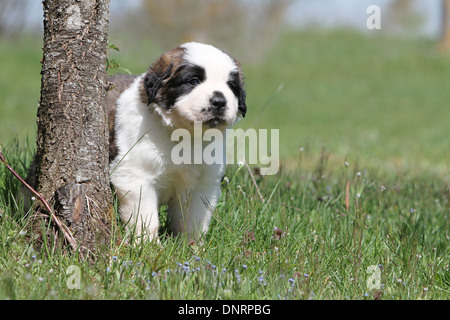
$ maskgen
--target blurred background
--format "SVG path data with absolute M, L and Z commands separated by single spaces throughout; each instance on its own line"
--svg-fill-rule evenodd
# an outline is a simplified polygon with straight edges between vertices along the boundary
M 383 169 L 426 171 L 448 176 L 450 167 L 450 0 L 174 0 L 111 0 L 110 40 L 120 51 L 110 50 L 111 73 L 122 72 L 142 73 L 162 53 L 184 42 L 193 40 L 213 44 L 228 52 L 243 64 L 246 80 L 248 116 L 238 124 L 243 128 L 280 129 L 280 153 L 285 167 L 295 166 L 300 156 L 320 154 L 324 148 L 335 163 L 341 165 L 345 160 L 365 166 Z M 33 149 L 36 129 L 35 119 L 40 92 L 40 60 L 42 56 L 42 6 L 40 0 L 0 0 L 0 144 L 6 146 L 12 141 L 29 144 Z M 381 11 L 380 29 L 368 30 L 366 22 L 371 15 L 366 9 L 371 5 L 378 5 Z

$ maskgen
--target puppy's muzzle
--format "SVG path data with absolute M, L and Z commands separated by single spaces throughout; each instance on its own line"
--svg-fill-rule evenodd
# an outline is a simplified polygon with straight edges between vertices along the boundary
M 211 98 L 210 99 L 210 103 L 214 114 L 223 114 L 223 112 L 227 104 L 227 101 L 225 97 L 222 92 L 218 91 L 214 91 Z

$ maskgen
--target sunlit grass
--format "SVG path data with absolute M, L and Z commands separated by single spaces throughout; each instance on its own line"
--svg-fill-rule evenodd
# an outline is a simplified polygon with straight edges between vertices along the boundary
M 274 176 L 254 176 L 262 196 L 262 201 L 246 167 L 228 167 L 222 187 L 223 195 L 214 215 L 210 230 L 200 243 L 193 243 L 182 237 L 174 238 L 165 235 L 163 225 L 160 245 L 148 242 L 134 247 L 123 240 L 130 237 L 119 222 L 114 232 L 116 239 L 111 242 L 110 248 L 99 253 L 95 263 L 83 262 L 57 247 L 46 251 L 37 251 L 22 230 L 28 219 L 15 214 L 16 208 L 13 199 L 18 186 L 4 169 L 0 166 L 1 187 L 0 248 L 0 298 L 23 299 L 297 299 L 447 299 L 449 292 L 449 226 L 448 222 L 449 198 L 448 183 L 436 176 L 381 175 L 369 168 L 363 169 L 349 163 L 333 169 L 328 165 L 326 153 L 312 154 L 306 155 L 315 166 L 311 167 L 298 163 L 295 171 Z M 3 153 L 18 167 L 23 160 L 24 154 L 8 147 Z M 74 287 L 72 268 L 79 268 L 79 286 Z M 378 268 L 378 282 L 371 286 L 372 266 Z

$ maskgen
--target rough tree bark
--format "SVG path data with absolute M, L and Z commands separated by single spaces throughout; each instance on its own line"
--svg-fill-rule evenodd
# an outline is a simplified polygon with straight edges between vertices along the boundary
M 44 49 L 41 76 L 41 94 L 37 116 L 37 127 L 36 188 L 54 207 L 55 213 L 69 228 L 82 252 L 95 251 L 101 243 L 108 243 L 112 214 L 112 199 L 109 182 L 108 169 L 108 128 L 105 107 L 107 38 L 108 34 L 110 0 L 44 0 Z M 42 215 L 36 214 L 35 224 L 42 229 Z M 37 208 L 36 212 L 45 213 L 46 209 L 42 206 Z

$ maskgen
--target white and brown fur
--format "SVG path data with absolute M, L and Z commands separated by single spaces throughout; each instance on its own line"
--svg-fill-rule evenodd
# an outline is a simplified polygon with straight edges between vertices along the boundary
M 220 196 L 220 185 L 224 170 L 224 164 L 187 164 L 175 165 L 171 160 L 171 150 L 179 142 L 171 141 L 171 134 L 175 129 L 184 128 L 192 132 L 194 121 L 202 121 L 203 129 L 214 128 L 224 131 L 245 115 L 247 110 L 243 85 L 243 75 L 239 63 L 222 51 L 212 46 L 190 42 L 162 55 L 149 69 L 146 73 L 138 76 L 120 75 L 111 77 L 112 89 L 108 91 L 106 101 L 109 114 L 110 140 L 110 162 L 111 182 L 118 196 L 120 216 L 127 223 L 135 229 L 137 234 L 150 239 L 158 239 L 158 231 L 160 224 L 158 211 L 161 205 L 168 205 L 168 228 L 176 235 L 185 231 L 191 239 L 198 240 L 208 229 L 211 218 L 211 212 L 216 206 Z

